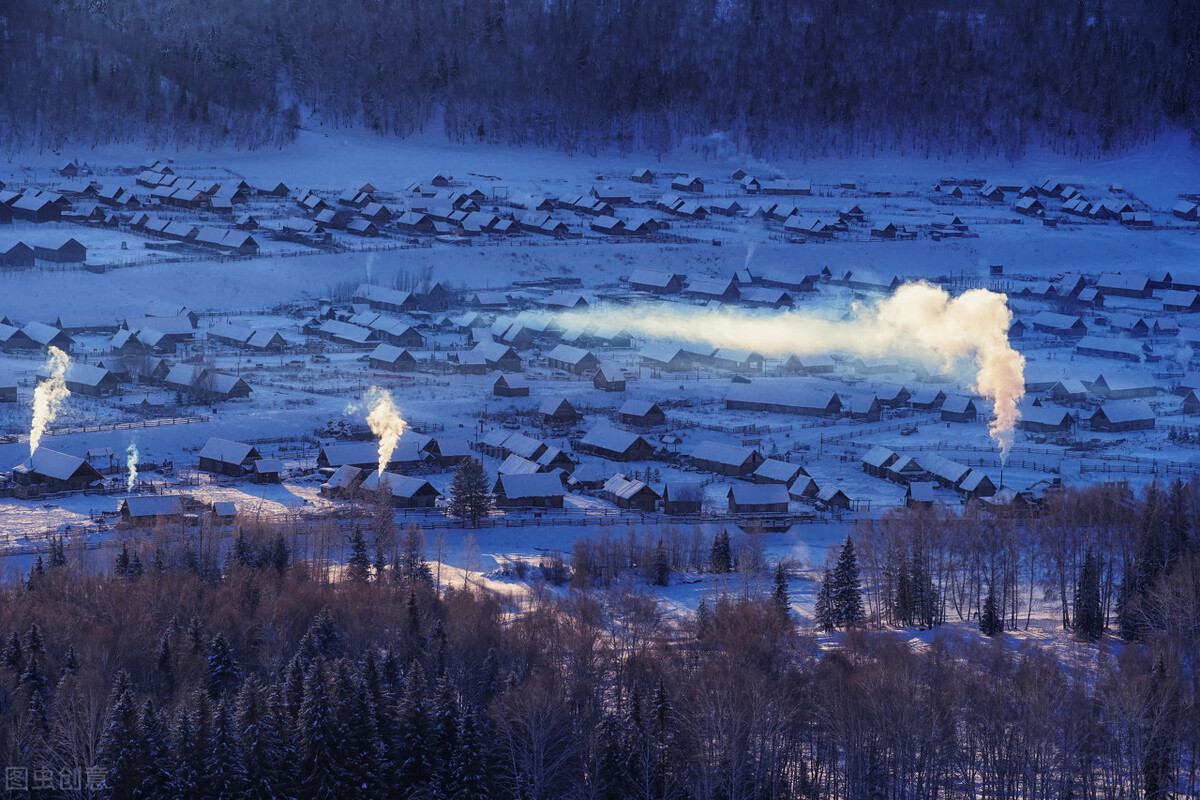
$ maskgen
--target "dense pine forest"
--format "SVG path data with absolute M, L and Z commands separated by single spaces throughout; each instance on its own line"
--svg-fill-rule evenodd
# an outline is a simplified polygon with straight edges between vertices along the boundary
M 101 575 L 81 569 L 81 554 L 58 542 L 0 600 L 0 751 L 7 766 L 54 771 L 90 768 L 106 788 L 91 795 L 121 798 L 696 798 L 1162 798 L 1196 796 L 1200 747 L 1197 659 L 1200 595 L 1197 487 L 1178 484 L 1137 497 L 1118 485 L 1068 494 L 1049 515 L 947 529 L 944 519 L 898 514 L 875 529 L 859 528 L 830 554 L 814 624 L 792 610 L 786 564 L 757 563 L 751 537 L 716 535 L 697 555 L 662 538 L 644 550 L 638 535 L 585 544 L 563 559 L 550 556 L 523 576 L 530 593 L 517 603 L 445 575 L 424 557 L 427 546 L 415 525 L 397 533 L 382 510 L 367 512 L 347 537 L 326 530 L 324 556 L 288 529 L 244 528 L 232 543 L 204 532 L 164 529 L 119 549 Z M 1064 563 L 1064 649 L 1006 642 L 1006 631 L 1023 627 L 1020 583 L 1006 568 L 1009 548 L 1047 566 L 1034 589 L 1052 599 L 1060 589 L 1055 559 Z M 645 586 L 672 579 L 672 565 L 694 557 L 719 577 L 693 616 L 667 615 Z M 916 643 L 907 635 L 954 617 L 958 592 L 970 626 Z
M 1014 158 L 1035 143 L 1076 156 L 1110 151 L 1144 140 L 1168 126 L 1196 129 L 1200 96 L 1200 5 L 1186 0 L 967 0 L 666 0 L 646 3 L 633 0 L 345 0 L 336 4 L 306 0 L 161 2 L 157 0 L 10 0 L 0 7 L 0 138 L 7 150 L 143 140 L 155 145 L 277 146 L 293 138 L 303 108 L 325 125 L 365 127 L 392 136 L 440 125 L 453 140 L 530 144 L 584 152 L 604 147 L 664 151 L 688 140 L 718 146 L 712 134 L 745 151 L 766 154 L 871 153 L 883 148 L 916 152 L 998 152 Z

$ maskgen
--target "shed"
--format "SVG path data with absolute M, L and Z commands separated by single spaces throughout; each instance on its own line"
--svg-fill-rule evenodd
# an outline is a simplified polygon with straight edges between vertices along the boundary
M 626 390 L 626 380 L 623 372 L 616 366 L 609 364 L 601 364 L 593 376 L 593 384 L 596 389 L 608 392 L 622 392 Z
M 262 456 L 256 448 L 250 445 L 216 437 L 211 437 L 199 453 L 198 470 L 233 477 L 243 477 Z
M 699 469 L 727 476 L 748 475 L 754 472 L 765 459 L 756 449 L 746 446 L 729 445 L 709 440 L 697 444 L 690 456 L 691 463 Z
M 656 403 L 644 400 L 630 399 L 625 402 L 618 411 L 622 424 L 643 428 L 652 428 L 666 425 L 666 415 L 662 408 Z
M 737 484 L 729 489 L 727 496 L 729 511 L 733 513 L 787 513 L 790 500 L 787 487 L 781 484 Z
M 530 395 L 530 381 L 522 375 L 501 373 L 496 379 L 493 385 L 493 395 L 503 397 L 525 397 Z
M 618 472 L 606 481 L 601 491 L 601 495 L 615 504 L 618 508 L 638 510 L 645 512 L 654 512 L 660 499 L 660 494 L 642 481 L 629 478 Z
M 978 411 L 973 399 L 963 395 L 950 395 L 944 401 L 940 410 L 942 420 L 952 422 L 970 422 L 976 420 L 978 416 Z
M 59 452 L 44 447 L 40 447 L 12 470 L 12 478 L 15 483 L 27 486 L 35 486 L 51 492 L 81 490 L 103 479 L 100 473 L 83 458 Z
M 502 508 L 562 508 L 564 497 L 562 482 L 554 473 L 537 473 L 525 475 L 502 475 L 497 478 L 493 488 L 496 506 Z
M 369 356 L 369 364 L 372 369 L 383 370 L 394 372 L 408 372 L 415 371 L 417 367 L 416 358 L 406 349 L 389 344 L 379 344 Z
M 560 397 L 552 397 L 545 400 L 541 403 L 538 410 L 543 425 L 568 425 L 576 423 L 582 416 L 567 399 Z
M 649 459 L 654 455 L 654 447 L 644 438 L 638 434 L 605 426 L 599 426 L 589 431 L 575 446 L 576 451 L 589 453 L 615 461 L 637 461 Z
M 1104 404 L 1094 412 L 1089 421 L 1093 430 L 1109 432 L 1125 432 L 1141 430 L 1152 430 L 1155 426 L 1155 414 L 1148 404 L 1139 400 L 1121 400 Z

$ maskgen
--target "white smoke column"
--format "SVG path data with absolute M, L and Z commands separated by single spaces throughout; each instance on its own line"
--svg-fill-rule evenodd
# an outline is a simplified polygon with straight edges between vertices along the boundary
M 952 299 L 943 289 L 924 283 L 908 283 L 873 305 L 856 307 L 856 317 L 846 321 L 824 318 L 800 311 L 762 313 L 723 309 L 708 311 L 697 308 L 660 306 L 593 309 L 559 315 L 560 323 L 569 328 L 591 323 L 613 330 L 622 329 L 651 338 L 685 340 L 720 347 L 749 350 L 768 356 L 802 355 L 840 351 L 869 356 L 908 356 L 937 361 L 943 369 L 972 367 L 971 389 L 993 400 L 995 416 L 988 429 L 1006 459 L 1013 442 L 1013 433 L 1019 417 L 1018 402 L 1024 394 L 1024 357 L 1010 346 L 1007 335 L 1011 318 L 1006 295 L 980 289 L 970 290 Z
M 389 392 L 373 385 L 367 392 L 367 404 L 369 411 L 366 420 L 372 432 L 379 438 L 378 457 L 378 472 L 382 477 L 401 436 L 408 425 L 401 417 Z
M 56 417 L 63 403 L 70 393 L 65 384 L 65 376 L 70 360 L 66 353 L 54 346 L 49 346 L 49 358 L 46 365 L 50 372 L 50 377 L 37 385 L 33 395 L 33 411 L 29 443 L 31 455 L 37 450 L 47 427 Z
M 138 449 L 135 442 L 131 442 L 128 446 L 126 451 L 127 455 L 126 464 L 128 472 L 127 483 L 127 491 L 132 493 L 138 476 L 137 466 L 139 455 Z

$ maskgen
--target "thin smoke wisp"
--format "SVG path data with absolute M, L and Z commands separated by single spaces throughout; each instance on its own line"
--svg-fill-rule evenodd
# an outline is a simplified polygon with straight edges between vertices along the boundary
M 47 428 L 59 412 L 64 401 L 70 394 L 65 382 L 65 377 L 70 361 L 69 356 L 59 348 L 52 346 L 48 349 L 49 357 L 46 366 L 50 374 L 48 378 L 37 385 L 33 395 L 33 410 L 29 443 L 31 455 L 36 451 Z
M 993 401 L 995 415 L 988 428 L 1004 459 L 1011 448 L 1024 390 L 1024 357 L 1009 344 L 1008 333 L 1011 317 L 1006 295 L 976 288 L 953 298 L 941 288 L 923 282 L 903 284 L 890 296 L 872 304 L 858 306 L 849 320 L 830 319 L 802 311 L 759 313 L 746 310 L 708 310 L 684 307 L 611 307 L 569 312 L 559 319 L 567 327 L 592 325 L 656 339 L 689 341 L 719 347 L 756 351 L 765 356 L 809 355 L 834 351 L 866 356 L 904 356 L 935 362 L 941 369 L 970 373 L 969 388 Z
M 128 446 L 126 452 L 127 456 L 126 460 L 127 472 L 127 491 L 132 492 L 136 483 L 138 475 L 137 465 L 139 457 L 139 452 L 135 442 L 131 442 Z

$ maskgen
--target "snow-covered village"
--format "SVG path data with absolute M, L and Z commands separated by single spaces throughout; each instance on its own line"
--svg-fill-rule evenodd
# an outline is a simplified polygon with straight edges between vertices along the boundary
M 806 119 L 807 146 L 776 129 L 706 128 L 678 116 L 669 143 L 646 116 L 633 136 L 575 133 L 571 142 L 488 135 L 450 79 L 416 123 L 371 124 L 276 64 L 294 106 L 259 129 L 204 95 L 208 80 L 167 59 L 156 67 L 177 111 L 146 105 L 147 136 L 93 130 L 85 145 L 40 98 L 0 100 L 0 625 L 7 674 L 0 682 L 0 756 L 10 797 L 847 798 L 1188 798 L 1200 793 L 1196 668 L 1200 599 L 1200 160 L 1188 117 L 1164 110 L 1158 128 L 1025 134 L 958 128 L 935 147 L 923 133 L 888 133 L 898 109 L 857 145 Z M 119 18 L 93 8 L 72 22 L 39 21 L 23 4 L 0 28 L 16 45 L 0 78 L 20 76 L 33 34 L 90 41 Z M 489 53 L 519 11 L 486 12 Z M 192 59 L 219 75 L 203 50 L 242 52 L 210 33 Z M 91 83 L 117 80 L 101 49 Z M 125 3 L 120 28 L 156 12 Z M 1124 21 L 1088 18 L 1134 38 L 1144 34 Z M 240 30 L 219 2 L 216 29 Z

